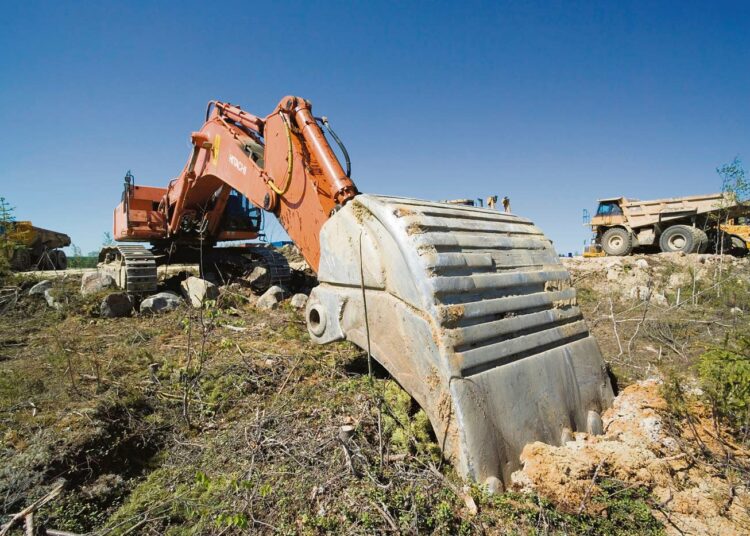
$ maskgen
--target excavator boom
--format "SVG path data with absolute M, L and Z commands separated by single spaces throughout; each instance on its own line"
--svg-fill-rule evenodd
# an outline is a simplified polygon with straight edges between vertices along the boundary
M 348 339 L 372 354 L 427 412 L 445 454 L 465 477 L 500 488 L 518 466 L 522 446 L 535 440 L 558 444 L 575 431 L 601 432 L 601 412 L 612 403 L 613 394 L 601 354 L 578 309 L 574 289 L 549 240 L 529 220 L 494 210 L 360 193 L 336 157 L 306 99 L 285 96 L 271 114 L 261 119 L 227 103 L 211 102 L 203 128 L 192 135 L 193 150 L 183 172 L 165 188 L 128 186 L 115 214 L 116 239 L 184 242 L 197 239 L 215 241 L 227 237 L 225 210 L 232 190 L 276 217 L 319 277 L 319 285 L 312 291 L 305 314 L 311 338 L 319 344 Z

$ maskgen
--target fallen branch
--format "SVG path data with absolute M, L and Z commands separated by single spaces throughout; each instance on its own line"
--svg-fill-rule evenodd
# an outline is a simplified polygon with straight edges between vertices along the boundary
M 372 504 L 376 508 L 383 518 L 386 521 L 393 531 L 398 531 L 399 530 L 397 525 L 385 506 L 382 507 L 373 501 Z
M 612 321 L 614 334 L 619 348 L 618 358 L 622 356 L 624 352 L 617 329 L 617 323 L 615 320 L 614 308 L 613 303 L 611 297 L 609 297 L 610 314 L 609 316 Z
M 578 515 L 582 514 L 585 509 L 586 503 L 595 485 L 599 470 L 600 470 L 607 458 L 606 455 L 598 464 L 595 470 L 590 484 L 581 502 L 578 511 Z
M 44 497 L 36 501 L 12 517 L 10 521 L 4 525 L 0 531 L 0 536 L 5 536 L 15 524 L 26 517 L 57 497 L 61 492 L 63 488 L 63 484 L 58 484 L 51 492 Z
M 243 332 L 247 331 L 248 328 L 235 326 L 227 324 L 224 324 L 223 327 L 232 331 L 237 332 Z

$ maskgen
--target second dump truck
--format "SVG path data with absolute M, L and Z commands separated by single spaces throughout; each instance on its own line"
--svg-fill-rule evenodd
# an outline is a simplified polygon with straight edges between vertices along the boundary
M 70 246 L 71 240 L 67 234 L 34 226 L 30 221 L 9 221 L 0 223 L 0 235 L 3 246 L 0 250 L 0 256 L 5 257 L 14 271 L 24 271 L 32 269 L 51 270 L 63 270 L 67 268 L 67 257 L 61 248 Z
M 746 254 L 750 245 L 750 209 L 737 201 L 733 196 L 723 193 L 643 201 L 621 197 L 601 199 L 595 214 L 587 223 L 593 231 L 592 248 L 586 253 L 590 255 L 599 253 L 614 256 L 629 255 L 635 248 L 658 249 L 663 252 L 704 253 L 711 250 L 742 255 Z

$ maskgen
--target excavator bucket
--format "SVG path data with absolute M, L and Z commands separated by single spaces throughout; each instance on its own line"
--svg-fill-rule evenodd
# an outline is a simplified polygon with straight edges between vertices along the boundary
M 493 210 L 408 199 L 361 194 L 327 220 L 321 231 L 321 257 L 318 275 L 320 284 L 312 291 L 306 310 L 308 329 L 313 340 L 322 343 L 346 339 L 367 350 L 426 411 L 444 453 L 463 476 L 496 489 L 509 482 L 510 474 L 520 466 L 519 455 L 526 444 L 537 441 L 558 445 L 576 431 L 601 433 L 601 412 L 612 403 L 613 392 L 598 345 L 589 332 L 579 310 L 568 272 L 561 264 L 549 240 L 527 219 Z

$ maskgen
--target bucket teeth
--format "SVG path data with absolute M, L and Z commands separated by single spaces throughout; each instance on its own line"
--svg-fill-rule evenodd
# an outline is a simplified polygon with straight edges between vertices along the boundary
M 593 418 L 612 403 L 613 394 L 598 345 L 589 333 L 576 302 L 569 274 L 560 262 L 549 240 L 527 219 L 493 210 L 362 194 L 334 215 L 321 230 L 320 285 L 314 289 L 307 306 L 308 327 L 313 340 L 324 343 L 345 338 L 366 349 L 369 326 L 371 353 L 419 403 L 427 413 L 446 456 L 465 477 L 481 482 L 509 481 L 510 473 L 519 467 L 519 454 L 525 445 L 536 440 L 558 445 L 565 429 L 585 432 Z M 361 295 L 364 286 L 366 310 Z

